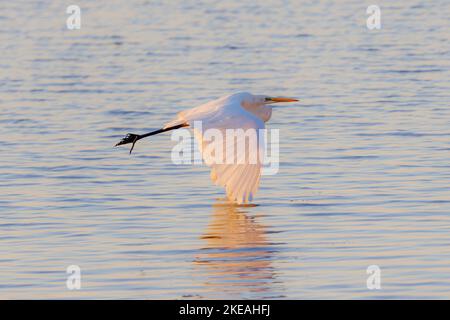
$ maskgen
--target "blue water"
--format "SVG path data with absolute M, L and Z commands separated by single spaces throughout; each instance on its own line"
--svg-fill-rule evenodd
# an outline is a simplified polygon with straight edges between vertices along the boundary
M 239 1 L 179 2 L 133 0 L 129 1 L 77 1 L 82 11 L 80 30 L 67 30 L 65 1 L 3 1 L 0 7 L 0 274 L 0 298 L 98 298 L 149 299 L 274 298 L 278 299 L 333 298 L 450 298 L 450 76 L 449 1 L 380 1 L 382 27 L 379 31 L 366 29 L 367 4 L 359 1 L 266 1 L 262 4 Z M 179 111 L 238 90 L 262 94 L 300 97 L 300 103 L 275 109 L 268 127 L 280 129 L 280 169 L 277 175 L 264 176 L 254 206 L 236 207 L 225 204 L 223 190 L 211 184 L 207 166 L 173 165 L 170 155 L 174 143 L 167 134 L 139 143 L 131 157 L 126 148 L 111 147 L 127 132 L 143 133 L 160 127 Z M 66 267 L 77 264 L 81 269 L 81 290 L 67 290 Z M 381 269 L 381 290 L 368 290 L 366 268 L 376 264 Z

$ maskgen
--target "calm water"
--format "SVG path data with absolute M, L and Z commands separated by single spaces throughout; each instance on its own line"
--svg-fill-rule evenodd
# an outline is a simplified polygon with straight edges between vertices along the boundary
M 450 298 L 450 45 L 450 1 L 375 1 L 381 8 L 382 30 L 366 29 L 366 3 L 359 1 L 301 1 L 265 1 L 265 5 L 241 1 L 185 1 L 181 4 L 142 0 L 116 1 L 74 1 L 82 10 L 82 30 L 66 29 L 66 1 L 29 1 L 3 1 L 0 5 L 0 271 L 0 298 L 129 298 L 133 299 L 234 298 Z M 170 159 L 172 143 L 169 133 L 138 144 L 132 157 L 125 148 L 111 148 L 126 132 L 146 132 L 171 119 L 176 112 L 226 94 L 240 90 L 301 98 L 301 103 L 276 109 L 269 127 L 280 129 L 280 172 L 276 175 L 264 177 L 254 206 L 236 207 L 225 204 L 223 190 L 211 184 L 206 166 L 173 165 Z M 83 285 L 80 291 L 66 290 L 67 266 L 80 265 Z M 366 289 L 366 267 L 375 264 L 381 268 L 381 290 Z

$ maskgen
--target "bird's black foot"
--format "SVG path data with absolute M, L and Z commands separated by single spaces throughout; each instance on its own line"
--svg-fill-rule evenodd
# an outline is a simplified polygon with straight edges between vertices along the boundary
M 118 142 L 115 146 L 119 146 L 120 145 L 132 143 L 136 141 L 139 136 L 140 135 L 129 133 L 123 138 L 123 139 Z
M 115 145 L 116 146 L 132 143 L 132 146 L 130 150 L 130 155 L 132 151 L 136 142 L 138 141 L 140 136 L 136 134 L 128 133 L 126 136 Z

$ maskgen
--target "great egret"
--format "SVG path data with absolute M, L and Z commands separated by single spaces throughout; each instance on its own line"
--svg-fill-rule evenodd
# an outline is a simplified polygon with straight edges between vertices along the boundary
M 235 157 L 241 161 L 228 162 L 224 163 L 216 161 L 205 151 L 211 141 L 205 138 L 204 134 L 205 130 L 212 129 L 218 130 L 226 136 L 225 132 L 231 129 L 256 130 L 265 129 L 265 124 L 272 116 L 272 108 L 269 104 L 284 102 L 294 102 L 299 100 L 282 97 L 272 97 L 264 95 L 254 95 L 244 92 L 229 95 L 188 110 L 183 111 L 178 113 L 176 118 L 168 123 L 161 129 L 140 135 L 129 133 L 115 146 L 131 143 L 130 155 L 137 140 L 164 132 L 184 127 L 192 127 L 199 144 L 203 158 L 206 164 L 211 167 L 211 177 L 214 183 L 224 187 L 229 199 L 240 204 L 250 202 L 258 189 L 262 166 L 263 143 L 261 135 L 257 135 L 257 143 L 246 148 L 244 153 Z M 235 146 L 240 140 L 247 138 L 243 137 L 237 137 L 238 141 L 234 140 L 229 144 L 225 143 L 225 153 L 234 153 Z M 203 132 L 199 132 L 193 125 L 197 120 L 202 123 Z M 250 154 L 259 154 L 256 162 L 249 162 Z

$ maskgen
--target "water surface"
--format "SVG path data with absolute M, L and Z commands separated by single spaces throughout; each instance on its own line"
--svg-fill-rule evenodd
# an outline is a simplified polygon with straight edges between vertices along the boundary
M 178 2 L 132 0 L 124 1 L 77 1 L 82 10 L 81 30 L 67 30 L 65 1 L 3 1 L 0 7 L 0 275 L 0 298 L 121 298 L 134 299 L 233 298 L 237 299 L 372 298 L 450 298 L 450 85 L 449 1 L 377 1 L 382 11 L 382 30 L 366 29 L 366 8 L 370 3 L 358 1 L 266 1 L 260 4 L 243 1 Z M 254 206 L 237 207 L 226 204 L 223 190 L 211 184 L 206 166 L 173 165 L 169 158 L 173 144 L 168 133 L 138 144 L 132 157 L 125 148 L 111 148 L 126 132 L 143 132 L 160 127 L 177 112 L 231 92 L 241 91 L 298 97 L 302 103 L 277 108 L 268 126 L 280 129 L 280 169 L 278 175 L 264 176 Z M 77 264 L 82 270 L 82 290 L 69 291 L 66 287 L 66 267 Z M 376 264 L 381 268 L 382 290 L 367 290 L 367 266 Z

